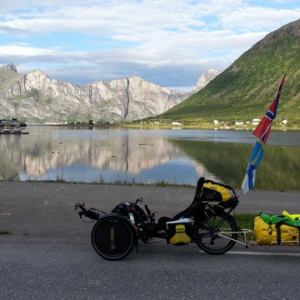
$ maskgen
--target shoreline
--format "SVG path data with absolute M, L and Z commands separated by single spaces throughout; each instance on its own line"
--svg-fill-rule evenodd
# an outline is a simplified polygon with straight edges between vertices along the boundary
M 64 179 L 50 180 L 33 180 L 27 179 L 29 180 L 18 181 L 0 180 L 0 184 L 3 183 L 34 183 L 38 184 L 42 183 L 49 184 L 55 184 L 84 185 L 107 186 L 113 186 L 136 187 L 150 187 L 156 188 L 154 187 L 161 188 L 187 188 L 196 189 L 196 184 L 192 185 L 193 184 L 176 184 L 168 183 L 163 181 L 159 181 L 154 183 L 133 183 L 129 181 L 121 181 L 117 180 L 114 182 L 106 182 L 102 181 L 96 182 L 72 181 L 65 181 Z M 277 193 L 286 192 L 300 192 L 300 188 L 297 190 L 283 190 L 285 189 L 276 190 L 260 189 L 255 188 L 247 193 L 251 192 L 279 192 Z M 232 187 L 235 191 L 237 195 L 239 190 L 241 192 L 241 188 Z
M 82 123 L 74 124 L 54 123 L 48 122 L 50 123 L 32 123 L 28 122 L 30 123 L 26 123 L 26 126 L 47 126 L 72 127 L 95 128 L 120 127 L 132 128 L 137 129 L 186 129 L 197 130 L 246 130 L 246 131 L 255 129 L 257 125 L 230 125 L 229 127 L 217 126 L 213 124 L 208 124 L 186 125 L 176 125 L 168 124 L 164 125 L 148 124 L 133 124 L 129 123 L 103 124 L 94 124 Z M 279 131 L 291 131 L 300 130 L 300 127 L 296 126 L 291 127 L 284 125 L 280 125 L 272 124 L 272 131 L 278 130 Z

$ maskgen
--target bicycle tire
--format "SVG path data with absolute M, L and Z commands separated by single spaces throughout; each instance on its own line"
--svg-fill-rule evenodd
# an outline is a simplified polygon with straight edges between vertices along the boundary
M 238 229 L 235 219 L 229 214 L 225 212 L 221 212 L 223 213 L 218 213 L 208 218 L 197 226 L 198 236 L 196 242 L 199 248 L 205 252 L 210 254 L 217 255 L 223 254 L 230 250 L 235 245 L 237 237 L 237 233 Z
M 109 214 L 101 218 L 94 226 L 91 233 L 91 241 L 94 249 L 98 255 L 107 260 L 115 261 L 120 260 L 128 256 L 131 252 L 134 246 L 137 242 L 137 237 L 135 229 L 131 222 L 125 217 L 118 215 L 113 214 Z

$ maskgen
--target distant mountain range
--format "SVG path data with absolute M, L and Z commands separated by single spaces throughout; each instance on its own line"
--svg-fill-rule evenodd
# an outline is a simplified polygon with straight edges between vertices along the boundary
M 51 80 L 42 70 L 34 70 L 25 75 L 18 73 L 15 65 L 9 64 L 0 68 L 0 119 L 11 118 L 17 118 L 22 121 L 41 123 L 49 122 L 58 123 L 87 122 L 91 120 L 102 122 L 125 122 L 154 117 L 162 119 L 175 120 L 188 125 L 211 123 L 216 120 L 232 123 L 236 121 L 247 122 L 254 118 L 261 118 L 272 101 L 282 75 L 287 71 L 287 78 L 282 92 L 276 121 L 287 120 L 289 126 L 300 126 L 300 85 L 299 81 L 300 69 L 300 19 L 288 24 L 269 34 L 243 54 L 230 66 L 221 73 L 214 70 L 210 70 L 201 76 L 194 90 L 186 93 L 179 93 L 144 80 L 137 76 L 104 82 L 100 81 L 82 86 L 64 82 L 55 79 Z
M 232 123 L 238 120 L 244 122 L 249 121 L 253 118 L 262 118 L 271 103 L 284 72 L 287 72 L 287 77 L 281 95 L 276 121 L 287 120 L 289 126 L 300 126 L 300 115 L 299 111 L 300 105 L 300 19 L 288 24 L 269 34 L 242 55 L 230 66 L 224 71 L 213 79 L 209 84 L 185 101 L 179 104 L 160 116 L 160 118 L 170 119 L 179 121 L 185 124 L 195 125 L 201 123 L 212 123 L 214 119 Z
M 0 119 L 15 118 L 30 123 L 66 123 L 83 122 L 87 123 L 91 120 L 102 123 L 125 122 L 155 116 L 165 112 L 174 106 L 180 103 L 202 88 L 211 80 L 220 73 L 215 70 L 210 70 L 201 76 L 194 90 L 186 93 L 179 93 L 144 80 L 137 76 L 104 82 L 104 80 L 81 86 L 49 78 L 46 73 L 38 69 L 32 71 L 25 75 L 17 72 L 17 67 L 13 64 L 9 64 L 0 68 Z

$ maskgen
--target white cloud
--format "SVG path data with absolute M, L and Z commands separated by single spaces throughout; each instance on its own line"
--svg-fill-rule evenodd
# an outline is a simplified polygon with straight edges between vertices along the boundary
M 265 29 L 274 28 L 278 28 L 283 25 L 292 20 L 298 19 L 300 15 L 300 8 L 295 10 L 284 9 L 276 10 L 271 8 L 254 6 L 256 7 L 246 7 L 240 10 L 233 11 L 232 13 L 228 15 L 222 16 L 221 21 L 224 27 L 229 28 L 240 28 L 244 30 L 255 31 L 260 31 Z
M 23 56 L 27 57 L 46 56 L 55 56 L 59 54 L 59 51 L 52 49 L 45 49 L 34 47 L 24 44 L 16 44 L 14 45 L 10 45 L 0 46 L 0 56 L 4 56 L 8 55 L 13 56 Z
M 44 69 L 53 78 L 83 84 L 94 81 L 115 79 L 135 74 L 162 86 L 175 86 L 179 89 L 183 86 L 191 86 L 197 82 L 199 76 L 209 68 L 214 68 L 222 71 L 244 52 L 270 32 L 293 20 L 300 18 L 300 4 L 296 1 L 282 1 L 220 0 L 202 0 L 197 1 L 187 0 L 114 0 L 96 1 L 90 0 L 64 0 L 22 1 L 12 0 L 6 5 L 0 5 L 0 64 L 15 63 L 19 70 L 29 70 L 38 67 Z

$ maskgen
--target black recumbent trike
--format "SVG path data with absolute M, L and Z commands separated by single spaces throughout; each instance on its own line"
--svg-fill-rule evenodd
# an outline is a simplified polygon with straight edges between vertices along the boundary
M 91 240 L 93 247 L 98 254 L 105 259 L 110 260 L 120 260 L 129 255 L 134 247 L 138 245 L 138 239 L 147 244 L 154 238 L 160 238 L 173 245 L 186 245 L 190 243 L 195 243 L 204 251 L 210 254 L 222 254 L 230 250 L 236 242 L 239 229 L 235 219 L 230 213 L 239 203 L 238 198 L 233 188 L 227 185 L 208 180 L 201 177 L 198 181 L 195 196 L 190 206 L 173 217 L 161 217 L 156 223 L 155 218 L 155 214 L 151 212 L 146 204 L 143 209 L 139 203 L 143 201 L 141 197 L 134 202 L 122 202 L 115 206 L 110 213 L 105 213 L 97 209 L 93 208 L 86 209 L 84 205 L 79 203 L 75 205 L 75 209 L 80 209 L 79 216 L 81 218 L 85 217 L 90 219 L 96 221 L 91 233 Z

